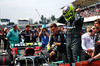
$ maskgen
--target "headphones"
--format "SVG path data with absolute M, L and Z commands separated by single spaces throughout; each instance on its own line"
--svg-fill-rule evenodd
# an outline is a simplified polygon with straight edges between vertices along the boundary
M 91 29 L 88 31 L 92 33 L 92 29 Z

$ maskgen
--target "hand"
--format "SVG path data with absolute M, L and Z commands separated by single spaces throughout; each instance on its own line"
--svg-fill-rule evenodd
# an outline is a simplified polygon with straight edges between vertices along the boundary
M 99 45 L 100 45 L 100 41 L 97 41 L 96 44 Z
M 41 28 L 41 31 L 43 31 L 43 28 Z
M 89 64 L 90 64 L 96 59 L 94 58 L 90 58 L 89 60 Z
M 92 53 L 91 58 L 95 57 L 94 56 L 94 53 Z
M 45 28 L 44 31 L 45 32 L 47 32 Z
M 8 39 L 6 38 L 5 38 L 6 40 Z
M 85 51 L 90 52 L 91 52 L 91 49 L 88 49 Z
M 61 45 L 61 43 L 55 42 L 53 42 L 55 46 L 57 46 Z
M 86 53 L 90 56 L 92 56 L 92 52 L 88 52 Z
M 82 9 L 78 8 L 77 7 L 76 11 L 80 11 Z
M 51 44 L 47 44 L 46 48 L 47 46 L 47 49 L 50 45 Z

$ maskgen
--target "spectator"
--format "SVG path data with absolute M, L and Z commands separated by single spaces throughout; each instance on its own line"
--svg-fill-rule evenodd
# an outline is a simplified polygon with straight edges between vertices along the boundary
M 94 49 L 95 39 L 94 37 L 95 29 L 93 28 L 89 30 L 90 31 L 82 35 L 82 45 L 81 43 L 82 48 L 81 61 L 88 60 L 90 58 L 91 58 L 92 53 Z
M 48 45 L 49 37 L 50 33 L 49 30 L 47 30 L 45 25 L 42 25 L 41 32 L 40 30 L 39 37 L 41 36 L 42 48 L 42 50 L 46 49 L 47 43 Z
M 93 6 L 88 8 L 88 7 L 81 11 L 80 15 L 81 13 L 81 16 L 88 18 L 86 17 L 96 16 L 100 15 L 100 13 L 99 9 L 100 11 L 99 7 L 100 9 L 100 4 Z
M 32 42 L 32 35 L 33 33 L 30 29 L 30 25 L 26 25 L 24 30 L 23 30 L 19 33 L 20 39 L 21 42 L 21 35 L 25 36 L 24 37 L 24 39 L 25 41 L 23 42 Z

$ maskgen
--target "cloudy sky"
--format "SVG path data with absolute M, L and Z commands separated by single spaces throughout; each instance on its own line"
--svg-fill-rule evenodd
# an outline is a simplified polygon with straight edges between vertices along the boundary
M 0 0 L 0 18 L 6 18 L 10 19 L 11 22 L 15 22 L 17 25 L 17 20 L 20 18 L 32 18 L 33 20 L 33 22 L 41 20 L 40 19 L 40 18 L 36 10 L 37 9 L 40 15 L 44 15 L 44 17 L 48 18 L 52 16 L 50 15 L 55 15 L 56 19 L 57 18 L 62 14 L 62 10 L 60 8 L 66 5 L 71 3 L 72 2 L 76 0 Z

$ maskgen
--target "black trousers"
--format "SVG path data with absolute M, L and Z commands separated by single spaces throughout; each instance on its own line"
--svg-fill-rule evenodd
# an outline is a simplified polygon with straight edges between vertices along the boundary
M 80 51 L 82 51 L 81 54 L 81 61 L 84 61 L 89 59 L 90 58 L 92 57 L 90 56 L 83 50 Z
M 66 46 L 67 51 L 68 61 L 70 63 L 77 62 L 77 58 L 79 55 L 79 59 L 80 61 L 81 48 L 81 38 L 79 37 L 73 37 L 73 39 L 72 37 L 70 41 L 70 38 L 68 38 Z
M 4 50 L 8 49 L 7 48 L 7 40 L 5 39 L 3 39 L 4 43 Z

